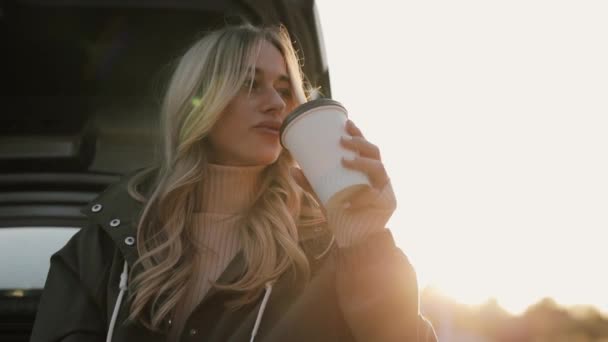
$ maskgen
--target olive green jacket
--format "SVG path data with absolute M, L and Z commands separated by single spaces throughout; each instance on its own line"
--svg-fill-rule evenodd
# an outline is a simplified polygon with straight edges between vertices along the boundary
M 301 247 L 308 257 L 312 268 L 312 277 L 306 280 L 290 271 L 276 281 L 270 293 L 266 293 L 253 303 L 235 311 L 227 309 L 224 303 L 236 297 L 234 293 L 211 289 L 186 322 L 180 341 L 251 341 L 252 332 L 256 329 L 255 342 L 282 341 L 404 341 L 429 342 L 437 341 L 432 327 L 420 314 L 418 288 L 415 272 L 405 255 L 397 248 L 388 230 L 374 235 L 362 243 L 346 248 L 338 248 L 331 244 L 332 235 L 323 225 L 300 232 Z M 150 331 L 137 322 L 127 320 L 129 304 L 128 299 L 128 285 L 123 284 L 124 293 L 119 300 L 121 278 L 125 265 L 131 270 L 138 257 L 136 245 L 136 222 L 142 206 L 127 194 L 127 177 L 120 182 L 110 187 L 83 210 L 90 219 L 89 225 L 80 230 L 62 249 L 52 256 L 50 268 L 31 337 L 31 342 L 62 341 L 105 341 L 115 308 L 117 315 L 110 341 L 167 341 L 166 329 Z M 239 252 L 219 278 L 219 283 L 230 283 L 241 275 L 245 266 L 243 254 Z M 267 297 L 267 304 L 263 306 L 263 297 Z M 260 319 L 258 329 L 253 328 Z

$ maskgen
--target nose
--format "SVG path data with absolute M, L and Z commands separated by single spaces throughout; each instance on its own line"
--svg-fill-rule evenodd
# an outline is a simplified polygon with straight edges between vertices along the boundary
M 266 98 L 264 102 L 263 112 L 266 113 L 276 115 L 280 115 L 285 112 L 286 105 L 285 101 L 279 92 L 276 89 L 272 88 L 268 90 Z

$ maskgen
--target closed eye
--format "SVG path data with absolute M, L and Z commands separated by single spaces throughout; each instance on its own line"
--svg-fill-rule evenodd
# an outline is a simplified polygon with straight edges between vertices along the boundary
M 293 96 L 292 97 L 292 92 L 290 88 L 279 88 L 277 90 L 283 99 L 287 100 L 291 100 Z
M 253 79 L 248 79 L 243 83 L 243 87 L 249 89 L 255 90 L 255 89 L 259 88 L 259 83 L 257 80 Z

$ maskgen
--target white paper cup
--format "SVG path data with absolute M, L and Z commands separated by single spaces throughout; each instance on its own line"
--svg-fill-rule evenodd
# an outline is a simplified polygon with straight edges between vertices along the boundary
M 353 194 L 370 186 L 367 175 L 362 172 L 345 168 L 341 161 L 343 157 L 354 157 L 357 153 L 341 146 L 340 141 L 341 137 L 346 134 L 345 127 L 347 120 L 347 111 L 339 102 L 328 99 L 319 99 L 302 104 L 286 117 L 282 125 L 280 133 L 281 143 L 292 155 L 298 163 L 323 205 L 327 208 L 341 206 Z

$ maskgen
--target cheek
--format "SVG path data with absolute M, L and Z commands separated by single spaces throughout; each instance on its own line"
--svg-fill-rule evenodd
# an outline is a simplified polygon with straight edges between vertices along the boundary
M 214 149 L 219 150 L 225 149 L 226 146 L 229 141 L 231 135 L 230 132 L 234 129 L 231 129 L 229 122 L 221 118 L 213 127 L 208 136 L 208 140 L 210 144 Z
M 233 148 L 238 145 L 244 134 L 244 130 L 240 127 L 231 125 L 222 125 L 214 128 L 209 137 L 211 144 L 216 148 L 225 150 Z
M 245 133 L 248 127 L 248 116 L 243 113 L 242 108 L 233 104 L 227 108 L 227 109 L 221 116 L 212 129 L 211 134 L 215 136 L 220 140 L 228 140 L 232 137 L 237 137 Z

